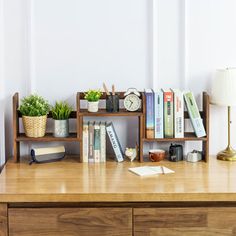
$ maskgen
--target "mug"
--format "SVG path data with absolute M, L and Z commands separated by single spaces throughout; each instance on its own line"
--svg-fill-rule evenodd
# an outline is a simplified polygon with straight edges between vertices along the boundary
M 177 162 L 183 160 L 183 146 L 178 144 L 171 144 L 170 148 L 169 149 L 169 160 L 175 162 Z
M 154 150 L 149 150 L 149 159 L 154 162 L 157 162 L 163 160 L 165 157 L 165 150 L 159 149 L 152 149 Z

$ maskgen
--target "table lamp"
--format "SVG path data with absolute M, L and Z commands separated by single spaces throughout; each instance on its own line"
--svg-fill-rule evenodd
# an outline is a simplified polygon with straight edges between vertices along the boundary
M 236 68 L 226 68 L 228 69 L 224 69 L 218 70 L 216 72 L 215 79 L 213 80 L 211 97 L 211 104 L 213 104 L 221 106 L 227 106 L 228 108 L 228 145 L 226 149 L 222 151 L 217 154 L 217 159 L 221 160 L 230 161 L 236 161 L 236 151 L 231 147 L 230 140 L 230 128 L 231 120 L 230 116 L 231 106 L 236 106 Z

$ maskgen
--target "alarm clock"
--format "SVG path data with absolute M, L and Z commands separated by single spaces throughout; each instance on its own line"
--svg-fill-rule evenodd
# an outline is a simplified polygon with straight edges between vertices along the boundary
M 137 89 L 133 88 L 130 88 L 125 92 L 124 97 L 125 95 L 124 102 L 124 106 L 127 111 L 137 111 L 141 106 L 141 101 L 140 96 L 141 96 L 139 92 L 138 93 Z

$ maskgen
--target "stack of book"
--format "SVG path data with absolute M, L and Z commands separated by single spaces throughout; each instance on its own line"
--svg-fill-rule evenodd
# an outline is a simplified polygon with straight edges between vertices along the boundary
M 145 89 L 146 103 L 146 137 L 151 139 L 152 138 L 184 138 L 184 100 L 190 117 L 193 128 L 197 137 L 202 137 L 206 136 L 206 134 L 200 114 L 194 97 L 192 92 L 183 92 L 178 89 L 172 89 L 166 90 L 162 89 L 157 91 L 153 91 L 152 89 Z
M 106 162 L 106 138 L 107 140 L 106 133 L 108 137 L 112 146 L 116 159 L 118 162 L 122 162 L 124 160 L 122 151 L 121 146 L 114 127 L 112 123 L 105 124 L 107 123 L 103 122 L 93 122 L 89 121 L 89 122 L 83 124 L 83 153 L 82 162 L 93 162 L 95 163 Z

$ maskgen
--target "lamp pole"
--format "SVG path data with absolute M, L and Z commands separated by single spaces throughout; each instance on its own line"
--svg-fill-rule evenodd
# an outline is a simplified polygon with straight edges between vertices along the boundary
M 226 149 L 222 151 L 217 154 L 217 159 L 221 160 L 230 161 L 236 161 L 236 152 L 231 146 L 231 134 L 230 130 L 231 124 L 231 108 L 232 107 L 228 106 L 228 144 Z

